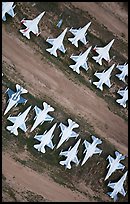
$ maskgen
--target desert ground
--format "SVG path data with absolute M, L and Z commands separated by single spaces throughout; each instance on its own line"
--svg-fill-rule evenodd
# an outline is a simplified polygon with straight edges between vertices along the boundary
M 116 93 L 119 88 L 124 88 L 129 83 L 127 78 L 126 83 L 119 81 L 114 75 L 119 71 L 115 69 L 111 78 L 113 86 L 109 89 L 105 87 L 103 93 L 91 84 L 89 80 L 95 80 L 93 74 L 98 68 L 99 72 L 108 66 L 104 61 L 104 66 L 98 66 L 92 59 L 88 60 L 90 68 L 86 73 L 81 68 L 81 76 L 74 73 L 68 66 L 72 62 L 69 57 L 73 53 L 79 53 L 91 45 L 100 44 L 104 44 L 115 38 L 111 53 L 115 56 L 110 63 L 122 64 L 128 61 L 128 16 L 127 5 L 122 2 L 58 2 L 51 3 L 43 2 L 25 2 L 27 3 L 17 2 L 15 10 L 17 14 L 13 19 L 7 15 L 7 22 L 2 22 L 2 70 L 3 74 L 2 81 L 2 114 L 7 106 L 7 96 L 5 92 L 8 87 L 14 89 L 16 82 L 28 90 L 28 92 L 25 96 L 28 100 L 25 106 L 21 105 L 11 109 L 9 113 L 2 117 L 2 202 L 18 201 L 37 202 L 52 202 L 56 201 L 85 202 L 112 202 L 112 199 L 106 193 L 112 190 L 107 187 L 108 181 L 104 181 L 106 170 L 108 163 L 106 159 L 109 154 L 115 158 L 114 151 L 116 150 L 128 156 L 128 103 L 125 109 L 115 102 L 116 98 L 119 97 Z M 74 145 L 75 141 L 73 138 L 69 139 L 61 148 L 52 150 L 48 148 L 45 154 L 36 151 L 33 147 L 35 143 L 33 137 L 51 126 L 52 125 L 46 123 L 31 133 L 29 132 L 32 125 L 32 120 L 35 113 L 30 111 L 27 123 L 29 130 L 24 134 L 21 130 L 17 138 L 7 131 L 6 127 L 9 123 L 6 118 L 10 115 L 16 115 L 24 110 L 29 105 L 42 107 L 42 101 L 45 101 L 55 108 L 53 115 L 57 123 L 62 122 L 65 124 L 68 118 L 70 118 L 77 122 L 80 126 L 77 131 L 82 141 L 85 139 L 91 142 L 91 135 L 95 135 L 102 139 L 103 143 L 99 146 L 103 151 L 101 155 L 95 155 L 87 161 L 83 167 L 72 164 L 72 169 L 68 170 L 59 164 L 60 159 L 59 154 L 62 149 L 68 149 L 69 145 Z M 44 41 L 49 37 L 58 36 L 61 31 L 68 27 L 80 27 L 91 20 L 92 24 L 88 32 L 89 43 L 85 46 L 81 43 L 78 50 L 66 40 L 72 35 L 68 32 L 64 44 L 67 48 L 67 53 L 64 55 L 58 52 L 58 59 L 44 51 L 49 45 Z M 21 28 L 20 21 L 24 17 L 32 19 L 43 10 L 47 12 L 39 24 L 41 34 L 37 37 L 32 34 L 30 40 L 23 37 L 19 31 Z M 127 167 L 123 172 L 119 170 L 113 173 L 108 180 L 115 182 L 121 177 L 128 167 L 128 157 L 121 162 Z M 128 202 L 128 194 L 124 197 L 119 194 L 119 202 Z M 62 16 L 63 24 L 59 31 L 56 24 Z M 55 133 L 54 144 L 59 141 L 58 135 L 60 130 L 59 127 Z M 83 158 L 83 146 L 81 145 L 79 149 L 78 157 Z M 126 179 L 124 187 L 128 192 L 128 184 Z

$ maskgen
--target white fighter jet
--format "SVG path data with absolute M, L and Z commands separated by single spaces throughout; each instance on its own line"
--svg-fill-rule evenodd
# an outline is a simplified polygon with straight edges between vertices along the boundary
M 98 47 L 96 46 L 92 49 L 95 51 L 99 54 L 98 56 L 94 56 L 92 57 L 96 62 L 97 63 L 100 65 L 102 65 L 102 59 L 107 60 L 105 61 L 110 62 L 110 60 L 111 60 L 109 55 L 109 51 L 113 44 L 115 39 L 112 40 L 112 41 L 108 43 L 105 47 L 101 48 L 103 47 Z
M 117 65 L 116 68 L 117 68 L 121 71 L 123 72 L 119 74 L 116 74 L 117 77 L 124 82 L 125 82 L 125 77 L 128 76 L 128 64 L 126 63 L 123 65 Z
M 118 90 L 118 92 L 116 92 L 122 96 L 122 98 L 120 99 L 118 99 L 115 101 L 125 108 L 126 107 L 126 103 L 128 99 L 128 87 L 127 87 L 123 90 Z
M 114 63 L 106 72 L 106 70 L 102 71 L 104 72 L 98 73 L 96 71 L 94 75 L 98 78 L 101 79 L 97 82 L 93 82 L 93 84 L 97 86 L 97 88 L 99 88 L 102 92 L 103 88 L 103 84 L 105 83 L 110 89 L 111 85 L 110 81 L 111 73 L 115 65 Z
M 35 105 L 34 109 L 36 113 L 36 115 L 34 119 L 35 121 L 32 127 L 30 132 L 32 132 L 39 124 L 43 124 L 44 121 L 50 121 L 50 122 L 55 118 L 52 117 L 48 114 L 47 113 L 51 111 L 54 111 L 54 108 L 49 105 L 45 102 L 43 102 L 43 105 L 44 109 L 42 110 L 36 106 Z
M 123 194 L 121 195 L 125 196 L 127 192 L 125 192 L 123 185 L 126 179 L 128 171 L 126 171 L 124 175 L 121 177 L 119 181 L 115 183 L 110 183 L 109 181 L 108 186 L 114 190 L 111 192 L 106 193 L 112 198 L 115 200 L 113 201 L 117 201 L 118 197 L 117 196 L 118 193 Z
M 16 5 L 13 6 L 14 2 L 2 2 L 2 20 L 5 21 L 6 21 L 6 16 L 5 15 L 7 12 L 10 16 L 14 17 L 16 14 L 15 15 L 13 9 L 14 9 Z
M 49 131 L 45 131 L 42 135 L 36 135 L 34 138 L 38 140 L 40 143 L 41 144 L 35 144 L 34 147 L 36 149 L 39 151 L 40 151 L 43 153 L 47 152 L 45 150 L 45 146 L 47 146 L 52 149 L 53 149 L 55 145 L 53 145 L 52 140 L 52 139 L 54 136 L 54 134 L 53 133 L 56 127 L 57 123 L 55 123 L 51 128 Z
M 78 147 L 80 143 L 81 139 L 79 139 L 75 145 L 73 145 L 75 146 L 71 148 L 70 146 L 68 150 L 69 151 L 66 151 L 62 152 L 62 150 L 59 155 L 62 156 L 68 157 L 66 159 L 66 160 L 58 162 L 62 165 L 64 165 L 67 167 L 65 168 L 71 169 L 71 164 L 69 163 L 73 162 L 77 164 L 75 165 L 79 165 L 80 160 L 78 160 L 77 155 L 78 151 Z
M 57 38 L 51 39 L 49 38 L 45 41 L 47 42 L 52 45 L 53 45 L 51 48 L 47 48 L 46 51 L 48 51 L 50 54 L 55 56 L 56 58 L 57 56 L 57 51 L 56 53 L 57 49 L 64 53 L 66 52 L 66 49 L 64 47 L 63 42 L 65 35 L 67 31 L 67 27 Z
M 72 38 L 68 38 L 69 41 L 77 47 L 78 47 L 78 43 L 79 39 L 85 46 L 87 44 L 86 37 L 87 33 L 86 32 L 89 27 L 91 24 L 91 22 L 90 22 L 82 28 L 76 29 L 71 28 L 69 31 L 76 37 Z
M 7 119 L 11 121 L 11 122 L 15 124 L 12 126 L 8 126 L 6 127 L 7 129 L 8 130 L 12 133 L 17 136 L 18 134 L 18 130 L 17 129 L 19 128 L 25 132 L 27 131 L 26 124 L 25 123 L 27 119 L 26 117 L 31 108 L 31 106 L 30 106 L 22 113 L 23 114 L 19 113 L 18 116 L 13 117 L 9 116 Z
M 79 71 L 80 66 L 86 70 L 86 72 L 89 68 L 87 62 L 88 58 L 87 57 L 92 47 L 91 45 L 83 54 L 81 52 L 79 56 L 76 56 L 72 55 L 69 57 L 77 63 L 74 65 L 70 65 L 68 66 L 74 70 L 72 71 L 78 72 L 76 73 L 80 74 L 80 69 Z
M 38 24 L 41 19 L 45 13 L 45 11 L 43 12 L 35 18 L 32 20 L 28 20 L 22 19 L 21 22 L 23 24 L 28 28 L 24 29 L 21 29 L 20 31 L 23 35 L 24 36 L 28 38 L 29 40 L 30 38 L 30 34 L 31 30 L 36 36 L 39 36 L 40 32 L 38 30 Z
M 116 158 L 115 159 L 110 156 L 110 155 L 106 158 L 109 159 L 109 163 L 107 167 L 108 168 L 109 168 L 108 172 L 105 178 L 106 181 L 111 175 L 115 170 L 116 172 L 116 169 L 122 169 L 122 170 L 126 167 L 124 165 L 120 163 L 120 161 L 125 159 L 125 156 L 124 156 L 117 151 L 115 151 Z M 110 169 L 109 167 L 110 165 Z
M 91 157 L 92 157 L 93 154 L 102 154 L 100 153 L 103 151 L 96 147 L 97 145 L 102 143 L 102 141 L 94 136 L 92 136 L 92 138 L 93 142 L 91 143 L 87 142 L 89 141 L 84 140 L 83 144 L 85 145 L 85 149 L 83 153 L 83 155 L 86 151 L 86 153 L 82 162 L 81 166 Z
M 57 149 L 62 145 L 65 140 L 66 142 L 69 138 L 76 137 L 77 138 L 79 134 L 78 134 L 71 129 L 76 128 L 80 127 L 79 126 L 78 124 L 70 119 L 68 119 L 68 122 L 69 126 L 68 127 L 61 123 L 59 124 L 61 125 L 59 125 L 61 129 L 61 133 L 59 137 L 61 137 L 61 138 L 57 146 Z
M 16 89 L 17 91 L 15 92 L 8 88 L 6 91 L 8 95 L 9 98 L 8 102 L 9 102 L 7 107 L 4 113 L 4 116 L 14 105 L 15 107 L 20 103 L 24 103 L 24 105 L 27 101 L 27 99 L 23 99 L 25 98 L 21 97 L 21 94 L 29 92 L 27 90 L 20 86 L 21 85 L 16 84 Z

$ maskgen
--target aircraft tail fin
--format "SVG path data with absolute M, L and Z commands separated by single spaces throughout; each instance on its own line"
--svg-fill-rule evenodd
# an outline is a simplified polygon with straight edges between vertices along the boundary
M 72 71 L 76 71 L 79 75 L 80 73 L 79 68 L 77 68 L 76 64 L 74 65 L 69 65 L 70 68 L 74 70 Z
M 123 106 L 125 109 L 126 105 L 125 101 L 121 99 L 117 99 L 116 102 Z
M 21 88 L 22 93 L 26 93 L 29 92 L 18 84 L 16 84 L 16 88 L 18 92 Z
M 5 14 L 2 18 L 3 21 L 6 21 L 6 17 Z
M 78 47 L 78 41 L 74 40 L 74 38 L 68 38 L 69 41 L 77 47 Z
M 91 57 L 97 62 L 95 63 L 100 63 L 98 64 L 102 65 L 102 57 L 101 59 L 100 55 L 96 56 Z
M 40 151 L 40 144 L 35 144 L 34 147 L 36 149 L 39 151 Z
M 49 111 L 47 112 L 51 111 L 54 111 L 54 108 L 49 105 L 45 102 L 43 102 L 44 109 L 47 110 Z
M 13 130 L 13 126 L 7 126 L 6 129 L 9 130 L 9 131 L 17 136 L 18 134 L 18 132 L 16 128 L 14 129 Z
M 22 36 L 26 36 L 29 40 L 30 39 L 30 35 L 28 29 L 28 28 L 24 29 L 19 31 L 24 35 Z
M 94 82 L 92 83 L 98 87 L 96 88 L 99 88 L 102 92 L 103 88 L 102 84 L 99 84 L 99 82 Z
M 60 161 L 61 166 L 62 165 L 66 165 L 66 168 L 71 169 L 71 167 L 70 163 L 67 163 L 66 160 L 64 161 Z
M 56 57 L 57 57 L 57 53 L 55 49 L 51 48 L 49 48 L 45 50 L 48 51 L 50 54 L 55 56 Z

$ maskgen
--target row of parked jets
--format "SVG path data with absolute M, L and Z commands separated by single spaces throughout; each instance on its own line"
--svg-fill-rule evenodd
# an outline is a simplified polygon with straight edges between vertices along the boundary
M 50 129 L 45 131 L 44 133 L 39 135 L 35 134 L 34 138 L 40 142 L 39 144 L 35 144 L 34 147 L 37 151 L 44 153 L 46 152 L 45 147 L 46 146 L 52 149 L 54 149 L 55 146 L 52 141 L 57 124 L 56 122 Z M 6 91 L 8 95 L 9 99 L 8 100 L 8 104 L 4 112 L 4 116 L 5 115 L 9 112 L 11 108 L 15 107 L 19 104 L 26 104 L 27 100 L 20 95 L 24 94 L 29 92 L 18 84 L 16 84 L 16 92 L 8 88 Z M 9 116 L 7 119 L 13 123 L 15 123 L 11 126 L 7 126 L 6 129 L 15 135 L 18 136 L 18 128 L 25 132 L 28 130 L 25 123 L 28 119 L 27 116 L 32 106 L 30 106 L 22 113 L 20 113 L 16 116 Z M 34 117 L 34 121 L 35 121 L 30 131 L 31 132 L 40 125 L 42 125 L 45 121 L 50 122 L 52 122 L 54 118 L 47 113 L 51 112 L 55 109 L 45 102 L 43 102 L 43 110 L 36 106 L 34 108 L 36 116 Z M 73 138 L 78 139 L 76 138 L 80 135 L 72 129 L 80 127 L 78 126 L 80 125 L 70 119 L 68 119 L 68 126 L 67 126 L 62 123 L 61 123 L 57 126 L 60 127 L 61 131 L 60 136 L 59 134 L 60 139 L 56 147 L 57 150 L 66 140 L 67 142 L 69 138 Z M 60 154 L 58 155 L 67 157 L 66 160 L 58 162 L 62 165 L 65 165 L 65 168 L 70 169 L 71 169 L 71 162 L 74 162 L 78 166 L 81 160 L 82 159 L 79 160 L 77 156 L 78 152 L 78 148 L 81 141 L 81 137 L 72 148 L 72 146 L 71 145 L 67 151 L 65 151 L 61 150 Z M 101 154 L 102 150 L 97 147 L 97 145 L 102 143 L 102 140 L 92 135 L 91 137 L 92 139 L 92 143 L 91 143 L 86 140 L 84 140 L 83 144 L 85 148 L 83 154 L 86 154 L 85 155 L 82 161 L 81 166 L 83 166 L 90 157 L 94 154 Z M 120 169 L 124 170 L 125 166 L 124 165 L 120 163 L 120 161 L 125 159 L 125 156 L 121 154 L 117 151 L 115 151 L 116 159 L 112 158 L 110 155 L 106 158 L 110 161 L 107 167 L 109 169 L 105 178 L 106 181 L 111 175 L 114 172 L 118 169 Z M 109 187 L 113 188 L 113 192 L 109 192 L 108 195 L 110 195 L 116 202 L 117 198 L 117 194 L 120 193 L 125 196 L 127 194 L 126 193 L 123 187 L 124 182 L 126 178 L 128 170 L 125 173 L 120 179 L 117 183 L 113 183 L 109 182 L 108 185 Z
M 26 29 L 21 29 L 20 32 L 28 39 L 30 39 L 30 34 L 31 30 L 37 37 L 40 33 L 38 28 L 38 24 L 41 19 L 45 13 L 45 11 L 32 20 L 28 20 L 22 19 L 20 22 L 26 26 Z M 87 71 L 89 68 L 87 61 L 88 59 L 88 53 L 89 55 L 91 48 L 92 50 L 92 46 L 90 46 L 83 54 L 82 52 L 77 56 L 72 54 L 70 57 L 72 60 L 76 62 L 74 65 L 69 65 L 70 68 L 77 73 L 80 74 L 80 67 L 84 68 Z M 46 49 L 50 54 L 55 56 L 56 58 L 57 56 L 57 52 L 55 51 L 59 50 L 65 54 L 66 50 L 63 44 L 63 42 L 65 35 L 67 31 L 67 27 L 58 37 L 53 39 L 47 38 L 46 42 L 47 42 L 52 45 L 52 47 Z M 68 38 L 68 39 L 71 43 L 77 47 L 78 47 L 78 41 L 81 41 L 85 46 L 87 43 L 86 37 L 87 33 L 86 33 L 91 23 L 90 21 L 89 23 L 82 28 L 76 29 L 71 28 L 69 31 L 76 37 L 72 38 Z M 114 64 L 107 70 L 102 71 L 104 72 L 95 72 L 94 75 L 100 80 L 97 82 L 93 82 L 94 85 L 102 91 L 103 91 L 103 84 L 107 85 L 110 88 L 112 85 L 110 81 L 111 73 L 115 66 L 115 64 Z M 95 46 L 93 50 L 100 55 L 96 56 L 91 57 L 100 65 L 102 65 L 102 59 L 107 60 L 105 61 L 110 62 L 110 58 L 109 51 L 112 46 L 114 42 L 113 38 L 107 45 L 103 47 L 99 47 Z M 13 2 L 6 2 L 2 3 L 2 18 L 5 22 L 6 18 L 5 14 L 7 13 L 13 17 L 15 16 L 13 9 L 16 7 L 12 5 L 15 3 Z M 115 101 L 125 108 L 126 107 L 126 103 L 128 99 L 128 87 L 126 86 L 124 90 L 119 89 L 117 93 L 121 95 L 123 99 L 118 99 Z M 128 63 L 123 64 L 125 65 L 117 65 L 116 68 L 118 68 L 121 72 L 120 74 L 116 74 L 117 77 L 125 83 L 125 79 L 127 75 L 128 77 Z
M 45 153 L 45 146 L 47 146 L 53 150 L 55 146 L 52 141 L 54 135 L 54 131 L 58 123 L 55 123 L 47 132 L 47 130 L 41 135 L 36 135 L 33 137 L 41 143 L 35 144 L 34 148 L 43 153 Z M 36 115 L 34 118 L 35 121 L 30 131 L 31 133 L 39 125 L 44 123 L 45 121 L 52 122 L 54 118 L 47 113 L 54 111 L 54 108 L 49 105 L 45 102 L 43 102 L 43 110 L 36 106 L 34 108 Z M 7 119 L 15 125 L 6 127 L 10 132 L 17 136 L 18 136 L 18 128 L 25 132 L 28 130 L 25 123 L 27 120 L 27 116 L 32 106 L 29 106 L 23 113 L 19 113 L 18 116 L 13 117 L 9 116 Z M 16 92 L 15 92 L 8 88 L 6 92 L 7 92 L 9 98 L 8 102 L 9 102 L 5 110 L 4 115 L 14 106 L 16 107 L 19 103 L 24 103 L 24 104 L 28 101 L 20 95 L 28 92 L 28 91 L 16 83 Z M 79 134 L 72 130 L 77 127 L 78 129 L 79 125 L 70 119 L 68 119 L 68 127 L 62 123 L 58 124 L 61 130 L 59 137 L 61 137 L 57 145 L 56 149 L 58 149 L 64 142 L 73 137 L 78 138 Z M 81 137 L 73 147 L 69 147 L 68 151 L 61 150 L 59 155 L 67 157 L 66 160 L 58 162 L 62 165 L 65 165 L 65 168 L 71 169 L 71 162 L 73 162 L 77 165 L 79 165 L 80 161 L 77 156 L 78 150 L 79 145 L 81 141 Z M 86 140 L 84 140 L 83 144 L 85 148 L 83 154 L 85 154 L 84 159 L 82 160 L 81 167 L 94 154 L 101 154 L 102 150 L 95 146 L 102 143 L 100 139 L 92 135 L 91 137 L 93 142 L 91 144 Z M 38 23 L 45 13 L 45 11 L 38 16 L 32 20 L 28 20 L 22 19 L 21 23 L 23 23 L 27 28 L 19 31 L 30 40 L 30 30 L 37 36 L 41 33 L 38 30 Z M 52 45 L 52 47 L 45 50 L 56 57 L 57 57 L 57 49 L 64 53 L 67 52 L 63 44 L 63 40 L 67 31 L 67 27 L 57 38 L 53 39 L 48 38 L 46 41 Z M 125 157 L 117 151 L 115 151 L 116 158 L 115 159 L 109 155 L 107 158 L 109 161 L 107 168 L 109 168 L 105 180 L 107 180 L 111 175 L 114 172 L 118 169 L 124 170 L 125 166 L 119 162 L 125 159 Z M 82 28 L 76 29 L 71 28 L 69 31 L 76 37 L 67 39 L 74 45 L 78 48 L 78 41 L 80 40 L 83 44 L 87 45 L 86 37 L 87 33 L 86 32 L 92 22 L 90 22 Z M 88 68 L 87 62 L 87 58 L 92 46 L 90 46 L 86 51 L 78 56 L 71 55 L 71 59 L 77 63 L 73 65 L 68 66 L 79 74 L 80 72 L 79 68 L 82 67 L 87 71 L 89 67 Z M 113 191 L 107 194 L 116 201 L 117 199 L 117 194 L 120 193 L 124 196 L 126 195 L 123 185 L 126 179 L 128 171 L 123 175 L 118 182 L 114 183 L 109 182 L 107 186 L 112 187 Z M 102 58 L 109 62 L 110 60 L 109 51 L 114 41 L 114 38 L 109 44 L 102 48 L 95 46 L 94 50 L 100 55 L 91 57 L 100 65 L 102 65 Z M 97 73 L 93 74 L 101 80 L 98 82 L 92 82 L 101 90 L 103 90 L 103 82 L 110 88 L 111 84 L 109 79 L 112 71 L 116 64 L 113 64 L 107 71 L 103 71 L 103 73 Z M 2 20 L 6 22 L 6 13 L 13 17 L 16 15 L 13 10 L 15 7 L 14 2 L 2 2 Z M 125 63 L 124 65 L 118 65 L 117 68 L 123 72 L 116 75 L 119 79 L 125 82 L 125 77 L 128 76 L 128 64 Z M 124 98 L 115 100 L 121 105 L 126 108 L 126 102 L 128 99 L 128 89 L 127 87 L 123 90 L 119 90 L 118 93 Z

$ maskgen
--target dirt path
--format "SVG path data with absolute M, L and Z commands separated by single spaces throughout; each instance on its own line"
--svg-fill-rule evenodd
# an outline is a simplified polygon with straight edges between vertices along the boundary
M 18 192 L 29 191 L 31 191 L 42 196 L 47 200 L 55 202 L 69 202 L 69 201 L 73 202 L 77 202 L 81 201 L 82 202 L 86 202 L 91 201 L 86 197 L 82 194 L 76 191 L 73 191 L 53 181 L 48 175 L 44 174 L 41 175 L 36 172 L 33 170 L 27 167 L 22 166 L 21 164 L 12 159 L 7 153 L 2 155 L 2 172 L 4 172 L 4 176 L 6 177 L 6 180 L 12 188 Z
M 90 13 L 90 15 L 94 16 L 99 23 L 104 25 L 111 31 L 117 35 L 124 40 L 128 42 L 128 14 L 121 5 L 117 4 L 117 2 L 80 2 L 72 2 L 72 3 L 74 6 L 79 8 Z M 123 34 L 123 39 L 122 37 Z
M 83 117 L 94 127 L 95 131 L 98 134 L 112 142 L 117 148 L 119 150 L 125 154 L 127 154 L 128 148 L 127 149 L 128 143 L 128 125 L 123 119 L 116 115 L 111 112 L 108 108 L 106 103 L 88 88 L 85 86 L 79 86 L 75 84 L 64 75 L 61 71 L 56 69 L 55 66 L 51 66 L 45 62 L 41 60 L 39 56 L 33 53 L 31 49 L 17 38 L 8 34 L 3 28 L 2 31 L 2 50 L 3 60 L 4 60 L 11 64 L 15 64 L 16 68 L 21 74 L 26 82 L 26 85 L 29 92 L 44 94 L 46 94 L 54 99 L 54 100 L 74 113 Z

